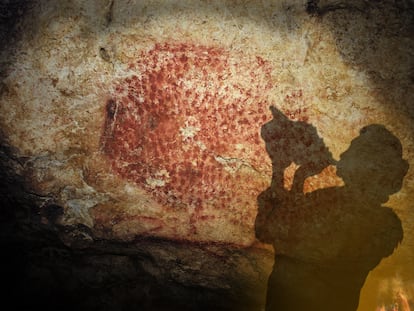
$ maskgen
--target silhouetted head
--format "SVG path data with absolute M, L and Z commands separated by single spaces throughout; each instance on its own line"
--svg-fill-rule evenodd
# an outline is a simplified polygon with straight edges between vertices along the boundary
M 403 179 L 408 169 L 408 162 L 402 158 L 402 146 L 398 138 L 395 136 L 383 126 L 374 124 L 362 128 L 359 136 L 352 141 L 350 147 L 345 152 L 341 154 L 340 160 L 337 165 L 337 173 L 343 180 L 346 186 L 353 189 L 362 195 L 366 195 L 371 200 L 379 202 L 386 202 L 391 194 L 397 192 L 401 189 Z

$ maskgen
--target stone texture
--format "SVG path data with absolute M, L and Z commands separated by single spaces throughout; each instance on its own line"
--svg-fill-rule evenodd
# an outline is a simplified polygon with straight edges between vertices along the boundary
M 120 281 L 128 273 L 141 275 L 144 281 L 156 279 L 159 285 L 166 280 L 172 297 L 176 297 L 174 284 L 183 284 L 186 298 L 191 296 L 191 288 L 213 289 L 217 301 L 240 295 L 255 287 L 259 290 L 246 298 L 260 310 L 272 260 L 271 248 L 257 241 L 254 232 L 258 196 L 272 183 L 272 164 L 261 128 L 274 117 L 268 106 L 273 106 L 291 121 L 311 124 L 330 154 L 325 166 L 304 181 L 304 192 L 310 193 L 317 189 L 343 185 L 336 173 L 335 163 L 364 126 L 381 123 L 401 141 L 403 156 L 411 164 L 401 189 L 386 203 L 401 219 L 404 237 L 396 251 L 372 271 L 362 291 L 360 310 L 370 310 L 383 298 L 392 300 L 392 292 L 397 286 L 413 296 L 414 213 L 412 209 L 413 173 L 413 39 L 413 4 L 409 1 L 351 1 L 342 3 L 327 1 L 269 1 L 253 2 L 225 1 L 87 1 L 53 2 L 39 1 L 0 2 L 2 41 L 9 43 L 0 50 L 0 113 L 2 177 L 2 198 L 5 208 L 3 239 L 13 253 L 13 243 L 28 246 L 25 234 L 32 231 L 43 251 L 50 242 L 46 236 L 54 236 L 55 249 L 86 249 L 87 256 L 77 252 L 73 257 L 93 261 L 102 254 L 103 260 L 93 272 L 113 266 Z M 279 156 L 284 169 L 282 182 L 286 188 L 291 188 L 299 163 L 294 164 L 285 152 Z M 77 270 L 75 279 L 89 289 L 110 279 L 111 275 L 85 281 L 78 279 L 83 273 Z M 36 254 L 43 258 L 47 255 L 29 246 L 24 259 Z M 32 273 L 47 274 L 37 263 L 32 264 Z M 63 267 L 73 266 L 72 262 L 58 255 Z M 155 285 L 155 297 L 161 298 L 162 286 Z M 16 230 L 25 233 L 16 241 L 11 238 Z M 44 276 L 45 288 L 57 281 Z M 205 300 L 199 297 L 191 306 Z M 146 297 L 141 302 L 151 304 Z

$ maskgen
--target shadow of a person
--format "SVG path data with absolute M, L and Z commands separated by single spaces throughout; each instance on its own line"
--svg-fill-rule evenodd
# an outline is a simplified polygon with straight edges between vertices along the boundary
M 318 174 L 329 165 L 336 163 L 331 153 L 325 145 L 322 139 L 318 136 L 317 129 L 312 125 L 308 123 L 300 121 L 293 121 L 288 118 L 280 111 L 275 106 L 270 107 L 273 119 L 262 126 L 261 131 L 261 136 L 265 143 L 266 150 L 272 162 L 272 178 L 270 187 L 261 193 L 258 198 L 258 203 L 259 209 L 255 224 L 256 237 L 261 241 L 265 243 L 273 243 L 274 239 L 273 236 L 277 235 L 279 239 L 283 239 L 284 222 L 273 222 L 269 225 L 268 219 L 275 216 L 275 209 L 283 205 L 286 210 L 293 206 L 293 201 L 299 199 L 303 194 L 302 189 L 306 178 Z M 300 167 L 295 171 L 291 190 L 287 191 L 284 184 L 284 171 L 293 163 Z
M 280 111 L 271 105 L 270 109 L 274 118 L 262 126 L 261 131 L 261 135 L 266 145 L 266 149 L 272 161 L 272 177 L 271 190 L 282 196 L 284 195 L 284 171 L 292 162 L 300 166 L 295 172 L 291 192 L 298 192 L 302 190 L 306 178 L 319 173 L 328 165 L 336 163 L 327 147 L 325 145 L 322 139 L 318 136 L 316 128 L 308 123 L 300 121 L 293 121 L 289 119 Z
M 268 188 L 258 197 L 259 211 L 256 221 L 256 235 L 262 242 L 273 243 L 275 250 L 275 264 L 269 279 L 266 306 L 266 310 L 291 311 L 303 310 L 326 311 L 330 310 L 343 311 L 355 311 L 358 306 L 360 291 L 369 272 L 384 258 L 392 254 L 398 243 L 402 241 L 403 233 L 400 220 L 390 208 L 380 205 L 387 201 L 389 196 L 401 189 L 403 179 L 408 169 L 408 163 L 402 157 L 402 147 L 400 141 L 382 125 L 369 125 L 362 129 L 359 136 L 353 140 L 349 148 L 341 156 L 337 166 L 337 173 L 344 181 L 345 186 L 320 189 L 305 195 L 293 193 L 295 200 L 276 198 Z

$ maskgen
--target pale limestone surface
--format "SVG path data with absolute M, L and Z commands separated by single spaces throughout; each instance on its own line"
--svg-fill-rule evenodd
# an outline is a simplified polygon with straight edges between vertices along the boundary
M 257 55 L 271 66 L 271 75 L 257 74 L 271 84 L 261 96 L 266 118 L 249 125 L 252 132 L 259 136 L 261 126 L 272 118 L 266 104 L 274 105 L 293 120 L 305 120 L 315 127 L 336 160 L 365 125 L 376 123 L 383 124 L 401 140 L 403 155 L 411 164 L 401 191 L 391 197 L 387 205 L 393 208 L 403 222 L 404 240 L 392 256 L 384 260 L 371 274 L 362 293 L 360 310 L 367 310 L 378 297 L 378 287 L 387 292 L 390 285 L 406 287 L 413 295 L 414 265 L 414 211 L 412 207 L 412 193 L 414 189 L 413 99 L 414 95 L 413 75 L 414 31 L 411 11 L 401 9 L 386 2 L 370 5 L 364 2 L 349 2 L 348 6 L 336 8 L 327 1 L 319 5 L 330 9 L 315 17 L 305 11 L 306 1 L 180 1 L 76 1 L 66 2 L 39 2 L 25 21 L 21 42 L 2 57 L 6 67 L 0 95 L 0 123 L 2 134 L 22 164 L 19 172 L 26 178 L 28 190 L 44 197 L 44 204 L 54 203 L 64 207 L 63 224 L 83 224 L 96 230 L 95 234 L 106 238 L 129 240 L 143 234 L 182 240 L 226 243 L 249 246 L 255 243 L 254 228 L 257 195 L 269 185 L 271 178 L 271 165 L 263 141 L 247 146 L 247 150 L 261 150 L 260 155 L 216 154 L 214 160 L 232 173 L 238 171 L 242 177 L 231 177 L 234 184 L 237 178 L 256 185 L 254 191 L 247 193 L 234 192 L 247 203 L 227 209 L 213 204 L 203 207 L 205 216 L 214 216 L 214 221 L 203 222 L 197 218 L 193 207 L 185 201 L 179 207 L 161 203 L 136 181 L 118 176 L 102 148 L 102 135 L 105 124 L 106 103 L 116 92 L 116 86 L 132 76 L 143 74 L 130 66 L 157 44 L 174 44 L 189 43 L 197 46 L 218 47 L 228 52 L 230 61 L 247 66 Z M 331 167 L 319 177 L 308 179 L 306 191 L 342 183 Z M 251 82 L 236 72 L 228 72 L 227 84 L 238 79 L 246 88 Z M 181 135 L 190 140 L 197 135 L 198 126 L 181 127 Z M 155 177 L 146 178 L 147 184 L 158 189 L 166 184 Z M 244 141 L 237 141 L 238 132 L 230 133 L 227 138 L 234 140 L 234 150 L 242 148 Z M 248 164 L 232 166 L 231 158 Z M 260 163 L 257 170 L 250 169 L 255 161 Z M 292 179 L 292 173 L 287 173 L 286 180 Z M 196 110 L 191 117 L 198 118 Z M 232 100 L 237 97 L 233 89 Z

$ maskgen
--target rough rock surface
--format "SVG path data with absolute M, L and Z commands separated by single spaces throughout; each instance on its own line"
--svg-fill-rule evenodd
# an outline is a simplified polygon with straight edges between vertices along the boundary
M 414 212 L 412 208 L 413 176 L 413 94 L 414 6 L 411 1 L 262 1 L 258 2 L 220 1 L 35 1 L 0 1 L 0 26 L 2 47 L 0 51 L 0 120 L 2 184 L 2 243 L 10 253 L 9 264 L 16 254 L 27 268 L 21 277 L 28 284 L 25 290 L 33 297 L 47 297 L 45 293 L 70 275 L 56 302 L 74 299 L 82 290 L 96 299 L 81 301 L 86 308 L 97 301 L 116 310 L 116 303 L 127 305 L 131 296 L 137 297 L 131 305 L 143 304 L 147 308 L 168 309 L 168 305 L 156 305 L 164 299 L 182 309 L 209 308 L 240 310 L 240 303 L 247 309 L 258 310 L 263 306 L 267 280 L 273 260 L 271 247 L 256 241 L 254 229 L 258 196 L 270 186 L 275 165 L 263 138 L 262 126 L 276 117 L 268 107 L 273 106 L 290 121 L 311 124 L 333 158 L 319 173 L 304 180 L 304 192 L 344 184 L 336 174 L 335 163 L 365 125 L 382 124 L 399 139 L 410 166 L 400 191 L 387 202 L 401 220 L 404 236 L 400 247 L 371 272 L 362 291 L 359 310 L 370 310 L 383 299 L 391 299 L 396 287 L 414 295 Z M 288 139 L 281 137 L 278 143 L 284 188 L 289 189 L 300 164 L 288 157 Z M 311 149 L 300 143 L 296 149 L 305 154 Z M 284 131 L 289 132 L 291 123 L 287 122 Z M 307 157 L 312 164 L 314 152 Z

